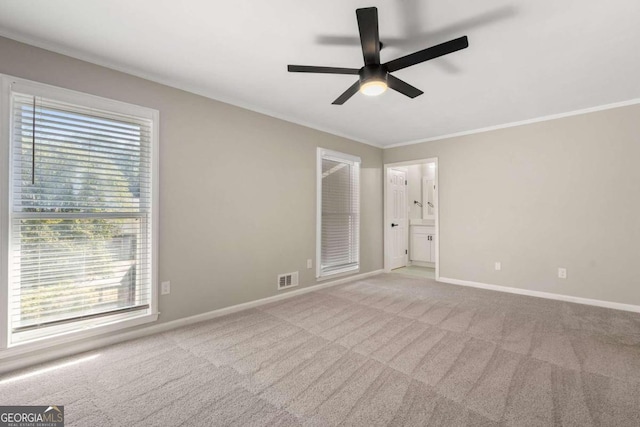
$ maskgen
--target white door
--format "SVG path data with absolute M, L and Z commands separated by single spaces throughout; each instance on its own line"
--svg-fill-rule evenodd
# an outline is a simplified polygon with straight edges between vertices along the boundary
M 391 269 L 403 267 L 407 265 L 407 255 L 408 251 L 407 242 L 408 236 L 407 221 L 407 210 L 406 171 L 394 169 L 388 171 L 387 205 L 388 213 L 388 224 L 384 225 L 389 228 L 388 233 L 390 237 L 391 255 Z

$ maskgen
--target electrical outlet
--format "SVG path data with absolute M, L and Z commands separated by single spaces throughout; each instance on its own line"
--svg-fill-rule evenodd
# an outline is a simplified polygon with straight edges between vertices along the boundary
M 565 268 L 558 268 L 558 278 L 565 279 L 567 278 L 567 269 Z
M 170 294 L 171 289 L 171 285 L 170 281 L 166 281 L 161 283 L 161 295 L 165 295 Z
M 494 267 L 496 271 L 500 271 L 501 269 L 501 262 L 495 262 L 495 263 Z
M 313 265 L 312 259 L 308 259 L 307 262 L 307 268 L 310 269 L 314 266 Z

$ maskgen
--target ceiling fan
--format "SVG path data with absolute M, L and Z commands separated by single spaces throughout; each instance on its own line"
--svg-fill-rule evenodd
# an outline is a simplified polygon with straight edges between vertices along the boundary
M 377 7 L 356 9 L 356 11 L 361 43 L 365 65 L 361 69 L 316 66 L 288 65 L 288 72 L 295 72 L 337 74 L 358 75 L 359 79 L 333 102 L 334 105 L 342 105 L 358 91 L 370 96 L 377 96 L 384 92 L 389 87 L 411 98 L 415 98 L 424 92 L 395 77 L 391 73 L 468 47 L 468 40 L 465 36 L 415 52 L 411 54 L 392 60 L 383 64 L 380 63 L 380 51 L 382 44 L 379 39 Z

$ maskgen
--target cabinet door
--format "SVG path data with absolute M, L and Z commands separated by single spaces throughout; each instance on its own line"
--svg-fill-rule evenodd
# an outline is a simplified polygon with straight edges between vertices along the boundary
M 429 239 L 429 235 L 420 233 L 412 233 L 411 240 L 411 260 L 415 261 L 430 262 L 431 256 L 431 243 Z

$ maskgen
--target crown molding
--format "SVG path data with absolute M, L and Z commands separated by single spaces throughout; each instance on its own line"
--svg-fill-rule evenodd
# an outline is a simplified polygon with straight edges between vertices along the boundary
M 511 122 L 493 126 L 475 129 L 423 139 L 408 141 L 384 146 L 383 149 L 387 149 L 430 142 L 465 136 L 525 125 L 554 120 L 601 111 L 629 106 L 633 105 L 640 104 L 640 98 L 636 98 L 630 100 L 613 103 L 555 114 L 519 121 Z
M 0 36 L 21 43 L 103 67 L 146 80 L 191 93 L 240 108 L 298 125 L 381 149 L 385 148 L 380 144 L 373 143 L 352 135 L 346 134 L 305 121 L 290 117 L 284 114 L 275 113 L 245 102 L 239 102 L 209 91 L 187 84 L 176 79 L 161 78 L 153 74 L 129 67 L 118 65 L 100 58 L 55 44 L 46 42 L 0 29 Z
M 245 102 L 240 102 L 180 81 L 176 79 L 161 78 L 153 74 L 129 67 L 118 65 L 100 58 L 55 44 L 14 33 L 5 29 L 0 29 L 0 36 L 22 43 L 120 72 L 170 87 L 188 92 L 243 109 L 319 131 L 381 149 L 388 149 L 436 141 L 482 133 L 558 119 L 628 106 L 640 104 L 640 97 L 624 101 L 597 106 L 529 119 L 437 136 L 386 145 L 374 143 L 355 136 L 340 132 L 283 114 L 275 113 Z

